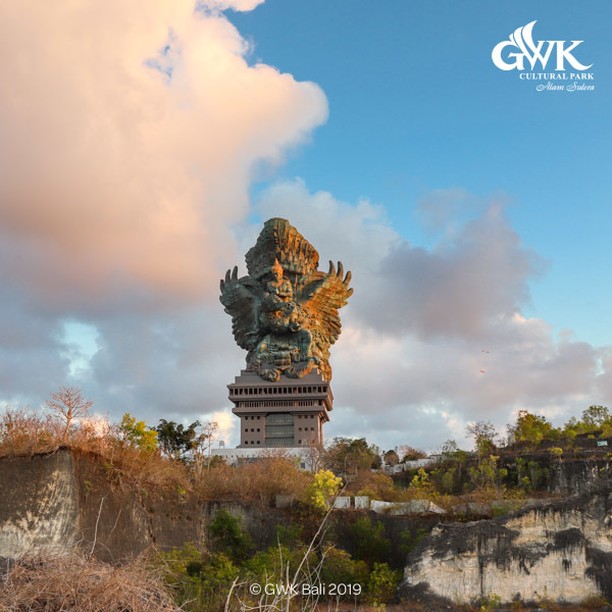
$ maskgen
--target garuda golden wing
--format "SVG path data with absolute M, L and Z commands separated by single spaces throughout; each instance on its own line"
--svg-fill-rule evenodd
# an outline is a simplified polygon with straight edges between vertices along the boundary
M 308 327 L 312 332 L 315 351 L 320 361 L 319 367 L 323 376 L 327 380 L 331 379 L 331 368 L 329 364 L 329 356 L 330 346 L 335 343 L 341 333 L 341 322 L 338 310 L 344 306 L 354 291 L 349 286 L 351 278 L 351 272 L 344 273 L 343 265 L 339 261 L 337 267 L 330 261 L 329 269 L 327 273 L 318 270 L 310 273 L 298 287 L 299 301 L 308 315 Z

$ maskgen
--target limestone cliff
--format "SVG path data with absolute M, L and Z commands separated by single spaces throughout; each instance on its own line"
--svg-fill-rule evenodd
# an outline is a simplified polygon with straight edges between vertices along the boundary
M 576 603 L 597 595 L 612 600 L 612 480 L 600 481 L 589 491 L 565 500 L 524 509 L 511 517 L 465 523 L 440 524 L 410 556 L 405 570 L 403 590 L 407 594 L 426 593 L 432 597 L 443 598 L 457 604 L 470 603 L 482 597 L 497 595 L 505 602 L 549 599 L 561 602 Z
M 76 549 L 96 556 L 101 561 L 112 562 L 136 555 L 152 545 L 161 548 L 182 547 L 185 543 L 206 541 L 209 521 L 221 507 L 240 517 L 257 545 L 266 546 L 273 542 L 276 524 L 287 522 L 287 517 L 279 510 L 226 501 L 204 501 L 174 488 L 149 488 L 129 481 L 121 482 L 99 456 L 62 450 L 56 452 L 31 456 L 0 457 L 0 558 L 20 558 L 26 556 L 46 557 L 67 554 Z

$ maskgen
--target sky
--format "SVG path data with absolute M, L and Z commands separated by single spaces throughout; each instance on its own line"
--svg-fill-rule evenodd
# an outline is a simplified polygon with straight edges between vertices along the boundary
M 0 3 L 0 67 L 4 83 L 0 97 L 0 406 L 38 409 L 59 386 L 79 386 L 97 413 L 117 422 L 126 411 L 155 427 L 160 418 L 184 422 L 216 420 L 226 446 L 238 445 L 239 435 L 226 389 L 244 366 L 245 353 L 232 342 L 231 322 L 219 302 L 219 279 L 236 264 L 246 274 L 244 258 L 268 217 L 285 217 L 317 248 L 322 262 L 341 260 L 353 276 L 354 294 L 341 312 L 344 331 L 332 349 L 334 408 L 325 436 L 365 437 L 385 450 L 404 444 L 434 451 L 451 438 L 467 449 L 466 424 L 490 420 L 502 436 L 522 408 L 561 424 L 593 404 L 610 405 L 612 393 L 611 185 L 612 177 L 612 40 L 608 35 L 612 6 L 603 0 L 518 0 L 512 3 L 397 0 L 200 0 L 53 2 Z

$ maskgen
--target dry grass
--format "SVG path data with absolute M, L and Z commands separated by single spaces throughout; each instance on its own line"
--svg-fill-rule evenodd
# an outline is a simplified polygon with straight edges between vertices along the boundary
M 158 488 L 189 491 L 191 487 L 188 467 L 180 461 L 163 457 L 158 451 L 145 451 L 116 440 L 100 455 L 103 464 L 107 469 L 111 480 L 126 481 L 138 488 L 154 489 Z
M 202 473 L 193 486 L 203 500 L 244 501 L 255 501 L 265 506 L 270 504 L 276 495 L 280 494 L 291 495 L 298 499 L 305 500 L 307 489 L 312 480 L 312 475 L 297 468 L 292 460 L 282 457 L 269 457 L 258 461 L 232 467 L 225 465 L 220 465 Z
M 10 408 L 0 415 L 0 457 L 15 456 L 30 456 L 54 452 L 61 448 L 66 448 L 75 452 L 96 456 L 107 469 L 110 479 L 118 482 L 127 481 L 140 488 L 168 488 L 189 490 L 190 484 L 187 467 L 181 462 L 162 457 L 159 451 L 144 451 L 123 438 L 118 425 L 112 425 L 104 419 L 84 419 L 73 425 L 66 434 L 65 424 L 52 416 L 23 409 Z
M 82 557 L 72 557 L 41 560 L 23 560 L 16 562 L 4 576 L 0 576 L 0 611 L 5 612 L 69 612 L 151 612 L 163 610 L 174 611 L 179 610 L 173 602 L 160 574 L 142 557 L 120 567 L 116 567 Z
M 30 455 L 49 452 L 57 449 L 60 444 L 62 429 L 59 423 L 48 415 L 44 416 L 33 413 L 25 409 L 18 409 L 8 408 L 0 417 L 0 457 L 16 455 Z

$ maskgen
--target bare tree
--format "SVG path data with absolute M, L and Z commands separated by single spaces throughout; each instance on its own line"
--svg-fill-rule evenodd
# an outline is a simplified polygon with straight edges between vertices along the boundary
M 310 441 L 307 450 L 302 454 L 306 467 L 310 472 L 314 473 L 323 468 L 324 456 L 325 451 L 321 443 L 315 443 L 314 441 Z
M 204 464 L 206 462 L 207 469 L 210 469 L 211 457 L 211 450 L 218 428 L 218 424 L 215 420 L 211 422 L 208 422 L 201 426 L 201 432 L 193 439 L 191 447 L 193 451 L 195 465 L 198 472 L 201 472 Z
M 62 442 L 66 442 L 70 430 L 75 419 L 86 416 L 93 402 L 85 400 L 80 389 L 73 387 L 67 387 L 63 386 L 46 401 L 46 407 L 58 418 L 64 423 L 64 428 L 62 436 Z

